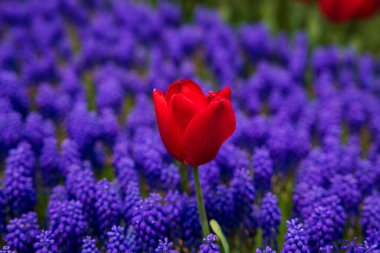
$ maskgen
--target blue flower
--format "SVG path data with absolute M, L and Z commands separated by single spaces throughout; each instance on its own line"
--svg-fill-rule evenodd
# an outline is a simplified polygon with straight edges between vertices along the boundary
M 7 241 L 7 245 L 13 250 L 20 252 L 32 252 L 33 247 L 33 243 L 37 238 L 38 233 L 39 235 L 39 229 L 37 221 L 37 215 L 32 212 L 23 214 L 20 218 L 11 219 L 7 226 L 7 233 L 5 236 L 5 240 Z
M 303 225 L 297 218 L 295 218 L 291 220 L 286 222 L 287 228 L 287 233 L 285 236 L 285 244 L 284 242 L 282 253 L 291 253 L 296 251 L 300 253 L 310 253 L 310 251 L 308 245 L 308 235 L 307 235 Z
M 99 251 L 96 246 L 96 241 L 89 236 L 86 236 L 83 240 L 82 248 L 81 249 L 81 253 L 99 253 Z
M 38 235 L 37 236 L 37 242 L 34 243 L 34 248 L 36 253 L 58 253 L 58 249 L 53 238 L 51 231 L 48 231 L 44 230 Z

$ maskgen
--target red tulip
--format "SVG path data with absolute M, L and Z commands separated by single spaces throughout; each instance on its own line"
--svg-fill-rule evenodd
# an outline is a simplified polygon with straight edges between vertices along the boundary
M 380 0 L 319 0 L 319 6 L 324 15 L 331 21 L 339 23 L 350 21 L 356 19 L 362 19 L 367 18 L 371 16 L 376 13 L 380 5 Z
M 210 91 L 208 95 L 203 94 L 201 89 L 193 80 L 183 79 L 172 83 L 165 94 L 162 91 L 154 90 L 153 95 L 158 126 L 161 138 L 167 150 L 173 157 L 182 162 L 195 167 L 213 160 L 221 146 L 232 134 L 235 130 L 236 126 L 236 121 L 233 109 L 230 101 L 231 95 L 231 91 L 228 86 L 216 93 Z
M 357 18 L 363 19 L 371 17 L 371 16 L 377 12 L 380 6 L 380 0 L 362 0 L 362 4 L 358 7 L 357 15 Z

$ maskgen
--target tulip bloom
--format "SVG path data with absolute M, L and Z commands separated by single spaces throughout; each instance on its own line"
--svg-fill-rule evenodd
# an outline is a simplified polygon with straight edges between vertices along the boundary
M 377 12 L 379 8 L 380 4 L 380 0 L 323 0 L 319 0 L 319 7 L 323 13 L 330 21 L 340 23 L 350 21 L 356 19 L 363 19 L 368 18 Z
M 228 86 L 216 93 L 210 92 L 206 96 L 197 84 L 191 80 L 186 79 L 182 79 L 171 84 L 166 93 L 158 90 L 153 90 L 153 96 L 159 132 L 162 140 L 167 150 L 173 157 L 182 162 L 195 167 L 210 161 L 215 157 L 222 144 L 230 137 L 235 130 L 236 126 L 236 121 L 233 109 L 230 101 L 231 95 L 231 91 Z

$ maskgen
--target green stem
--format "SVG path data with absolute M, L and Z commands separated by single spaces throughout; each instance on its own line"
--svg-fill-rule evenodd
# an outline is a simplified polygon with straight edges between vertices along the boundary
M 201 224 L 202 228 L 203 237 L 207 237 L 210 233 L 209 227 L 208 224 L 206 212 L 203 200 L 202 192 L 199 175 L 199 171 L 198 167 L 194 167 L 193 170 L 194 179 L 195 185 L 196 195 L 197 203 L 199 214 Z

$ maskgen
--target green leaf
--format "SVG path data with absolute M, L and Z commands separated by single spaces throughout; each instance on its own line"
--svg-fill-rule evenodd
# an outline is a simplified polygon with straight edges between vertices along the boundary
M 210 222 L 211 229 L 213 230 L 213 231 L 217 236 L 220 240 L 223 248 L 224 253 L 230 253 L 230 250 L 228 242 L 220 226 L 216 220 L 212 219 Z

